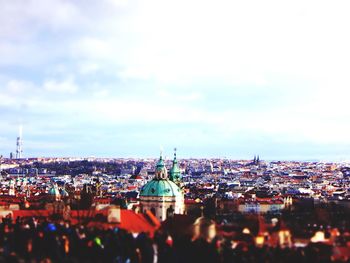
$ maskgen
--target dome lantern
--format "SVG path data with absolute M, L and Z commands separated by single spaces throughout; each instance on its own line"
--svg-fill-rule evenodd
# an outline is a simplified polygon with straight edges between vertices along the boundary
M 160 154 L 160 157 L 156 165 L 155 178 L 157 180 L 166 179 L 168 178 L 167 169 L 166 169 L 162 155 L 162 151 Z

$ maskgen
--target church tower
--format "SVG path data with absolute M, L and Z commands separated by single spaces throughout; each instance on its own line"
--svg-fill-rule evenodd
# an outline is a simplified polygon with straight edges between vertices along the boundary
M 171 169 L 170 170 L 170 174 L 169 179 L 173 182 L 180 186 L 181 180 L 181 174 L 177 159 L 176 152 L 177 149 L 175 147 L 174 152 L 174 157 Z
M 165 166 L 163 158 L 161 153 L 160 157 L 156 165 L 155 170 L 155 174 L 154 178 L 143 186 L 140 192 L 140 207 L 142 212 L 149 210 L 161 221 L 166 220 L 170 216 L 174 214 L 184 214 L 184 195 L 182 190 L 173 181 L 169 180 L 167 170 Z

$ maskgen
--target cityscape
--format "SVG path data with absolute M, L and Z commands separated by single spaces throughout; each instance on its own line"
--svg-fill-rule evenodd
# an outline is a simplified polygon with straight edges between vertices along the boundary
M 23 263 L 297 263 L 350 262 L 350 112 L 349 107 L 350 37 L 347 33 L 350 22 L 348 1 L 306 0 L 285 1 L 273 0 L 98 0 L 0 0 L 0 262 Z
M 16 141 L 16 158 L 1 158 L 0 213 L 3 218 L 2 238 L 3 254 L 8 249 L 25 260 L 33 261 L 48 258 L 53 261 L 134 262 L 259 262 L 293 262 L 300 259 L 304 262 L 345 262 L 349 259 L 350 229 L 350 163 L 283 161 L 265 161 L 257 154 L 250 160 L 210 159 L 181 159 L 181 150 L 173 149 L 173 158 L 165 159 L 161 150 L 159 156 L 151 159 L 123 158 L 23 158 L 23 140 L 20 134 Z M 205 240 L 209 244 L 184 243 L 193 234 L 192 240 Z M 210 246 L 213 241 L 216 247 Z

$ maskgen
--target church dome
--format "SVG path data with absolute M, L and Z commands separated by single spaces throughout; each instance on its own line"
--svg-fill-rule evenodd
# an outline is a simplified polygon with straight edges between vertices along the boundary
M 140 207 L 142 212 L 149 210 L 155 216 L 162 221 L 173 214 L 184 214 L 184 194 L 181 188 L 174 182 L 168 178 L 167 169 L 165 165 L 161 154 L 155 168 L 155 174 L 154 178 L 142 187 L 139 194 L 140 200 Z
M 160 179 L 162 180 L 153 179 L 145 185 L 142 188 L 140 192 L 140 197 L 149 197 L 147 196 L 154 197 L 174 197 L 181 196 L 182 194 L 181 189 L 173 182 L 167 179 Z

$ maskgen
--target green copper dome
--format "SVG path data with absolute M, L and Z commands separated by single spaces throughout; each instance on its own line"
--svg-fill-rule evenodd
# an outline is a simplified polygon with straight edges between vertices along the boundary
M 156 166 L 154 179 L 149 182 L 143 186 L 140 192 L 140 197 L 173 197 L 182 196 L 182 191 L 173 181 L 168 179 L 167 169 L 165 165 L 161 154 Z M 181 173 L 177 165 L 175 169 L 174 174 Z M 176 158 L 174 160 L 177 164 Z
M 142 188 L 140 192 L 140 196 L 162 197 L 174 197 L 181 196 L 181 191 L 179 187 L 173 182 L 167 179 L 160 179 L 162 180 L 153 179 L 145 185 Z

